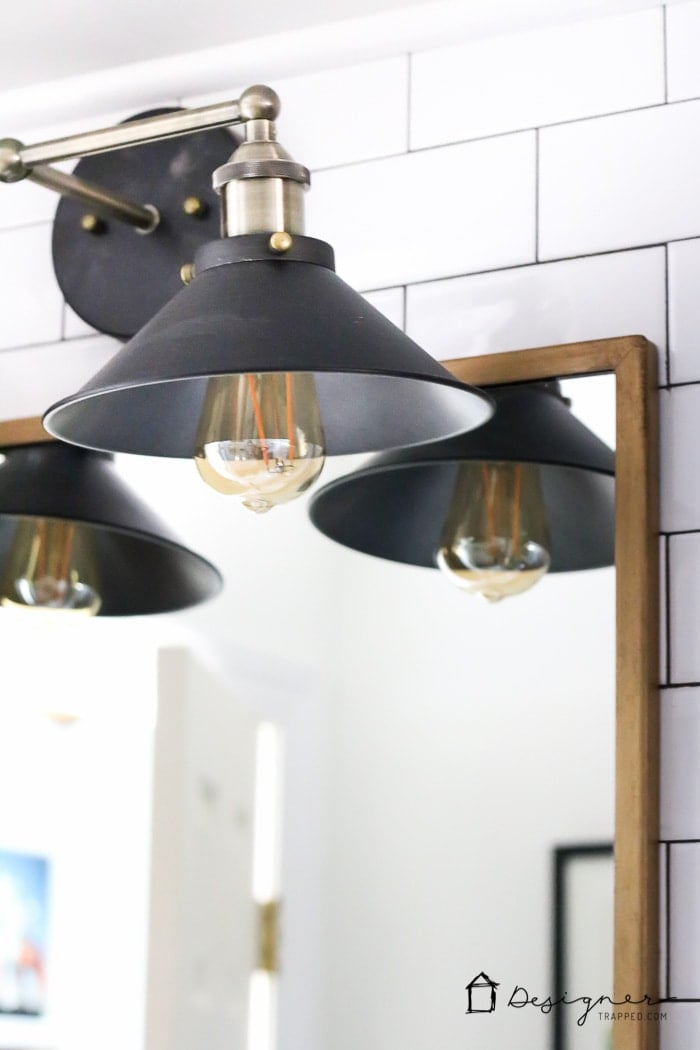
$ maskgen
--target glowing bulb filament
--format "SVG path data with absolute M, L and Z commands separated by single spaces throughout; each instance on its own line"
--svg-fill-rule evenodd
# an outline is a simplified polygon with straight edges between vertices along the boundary
M 538 467 L 531 464 L 509 463 L 465 462 L 459 468 L 451 502 L 436 559 L 437 565 L 455 585 L 468 592 L 479 594 L 492 602 L 522 592 L 533 586 L 546 572 L 550 565 L 548 529 Z
M 102 603 L 99 594 L 89 580 L 96 576 L 88 530 L 72 522 L 45 518 L 19 519 L 6 561 L 5 573 L 0 585 L 0 605 L 6 608 L 21 609 L 39 609 L 65 613 L 96 615 Z
M 313 483 L 321 471 L 325 459 L 324 441 L 313 376 L 301 373 L 264 373 L 218 377 L 209 381 L 199 426 L 195 461 L 203 479 L 217 491 L 238 496 L 246 507 L 260 513 L 297 497 Z

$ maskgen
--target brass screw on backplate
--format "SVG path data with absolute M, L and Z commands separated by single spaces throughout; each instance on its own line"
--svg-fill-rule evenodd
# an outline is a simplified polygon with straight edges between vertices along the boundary
M 83 231 L 94 234 L 99 234 L 104 232 L 106 228 L 104 221 L 93 213 L 87 213 L 82 215 L 80 224 Z
M 182 265 L 180 269 L 180 277 L 184 285 L 187 285 L 191 283 L 195 275 L 194 268 L 194 264 L 190 262 Z
M 188 196 L 183 202 L 183 210 L 186 215 L 193 217 L 201 217 L 205 216 L 208 210 L 207 204 L 199 198 L 195 196 Z
M 277 253 L 282 253 L 286 252 L 292 247 L 293 239 L 291 235 L 284 231 L 272 233 L 269 242 L 269 246 L 271 250 Z

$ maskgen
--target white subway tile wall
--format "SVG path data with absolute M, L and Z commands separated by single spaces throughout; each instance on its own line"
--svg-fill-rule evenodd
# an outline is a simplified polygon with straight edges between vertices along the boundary
M 5 193 L 6 187 L 0 186 L 4 190 L 0 194 L 0 230 L 41 222 L 52 222 L 59 200 L 57 195 L 38 186 L 28 180 L 13 184 Z M 74 119 L 54 126 L 35 125 L 19 127 L 11 121 L 3 125 L 0 136 L 14 138 L 24 144 L 29 145 L 74 134 L 85 129 L 86 122 Z M 156 103 L 134 109 L 121 107 L 101 115 L 100 126 L 107 126 L 120 122 L 145 110 L 165 106 L 178 106 L 177 100 L 166 99 Z M 61 170 L 70 171 L 74 168 L 76 161 L 70 160 L 53 165 Z M 38 105 L 36 116 L 41 119 L 42 107 Z
M 664 74 L 662 12 L 660 8 L 607 19 L 597 19 L 543 30 L 474 41 L 415 55 L 411 86 L 412 115 L 411 148 L 418 149 L 441 144 L 661 103 L 664 99 Z
M 0 419 L 41 416 L 48 406 L 74 392 L 96 373 L 114 354 L 121 344 L 108 336 L 99 335 L 64 342 L 4 351 L 0 354 Z
M 700 998 L 700 899 L 696 889 L 700 881 L 700 843 L 678 843 L 669 846 L 670 854 L 668 872 L 671 901 L 676 903 L 676 916 L 682 915 L 682 921 L 675 921 L 672 914 L 669 960 L 669 995 L 681 999 Z
M 660 995 L 665 997 L 669 994 L 667 988 L 668 966 L 668 903 L 667 874 L 669 847 L 668 843 L 660 843 L 659 848 L 659 909 L 660 919 L 659 942 L 659 981 Z
M 668 563 L 667 548 L 670 541 L 669 537 L 661 535 L 659 539 L 660 606 L 659 655 L 660 679 L 661 684 L 667 684 L 669 680 L 669 650 L 667 642 L 668 626 L 668 617 L 667 610 L 669 594 L 667 576 L 667 567 Z
M 0 230 L 12 229 L 34 223 L 50 223 L 53 219 L 57 204 L 57 199 L 53 194 L 31 182 L 26 180 L 11 187 L 0 187 L 3 191 L 0 195 Z
M 386 289 L 375 292 L 366 293 L 364 297 L 373 307 L 382 313 L 395 325 L 400 329 L 404 329 L 405 295 L 405 288 L 398 288 Z
M 678 1050 L 700 1046 L 700 1010 L 696 1003 L 679 1003 L 671 1006 L 664 1005 L 658 1006 L 658 1011 L 662 1013 L 660 1043 L 662 1050 Z
M 477 142 L 445 147 L 319 172 L 308 200 L 308 233 L 334 244 L 338 274 L 361 291 L 470 271 L 490 269 L 535 261 L 535 211 L 536 133 L 526 132 Z
M 66 302 L 65 306 L 63 320 L 63 339 L 71 339 L 91 334 L 94 334 L 95 330 L 78 316 L 72 308 Z
M 409 60 L 408 55 L 295 77 L 265 80 L 279 93 L 282 105 L 279 127 L 279 141 L 297 160 L 312 171 L 405 152 L 407 147 Z M 190 108 L 220 101 L 225 97 L 237 98 L 247 84 L 231 86 L 229 92 L 208 93 L 185 98 L 182 103 Z
M 645 335 L 659 347 L 661 368 L 665 376 L 666 312 L 665 250 L 661 247 L 523 267 L 412 285 L 407 296 L 407 333 L 439 359 L 459 357 L 637 333 Z
M 539 182 L 540 242 L 541 259 L 579 255 L 700 235 L 700 194 L 696 193 L 700 172 L 700 142 L 696 133 L 700 118 L 700 101 L 695 100 L 547 128 L 540 132 Z
M 697 432 L 697 422 L 700 417 L 700 385 L 678 386 L 662 392 L 660 404 L 661 445 L 661 528 L 667 532 L 676 532 L 692 530 L 700 527 L 700 461 L 694 439 Z
M 689 532 L 670 536 L 669 555 L 670 567 L 668 579 L 672 601 L 670 651 L 670 684 L 700 684 L 700 647 L 698 643 L 698 624 L 700 620 L 700 588 L 696 585 L 700 574 L 700 532 Z
M 698 273 L 700 269 L 700 239 L 675 242 L 668 246 L 669 312 L 669 382 L 674 383 L 690 383 L 700 381 L 700 297 L 698 293 Z
M 314 171 L 308 232 L 333 243 L 339 273 L 396 323 L 432 353 L 442 358 L 623 334 L 643 333 L 659 346 L 662 408 L 662 520 L 664 560 L 662 667 L 663 754 L 662 855 L 671 862 L 668 891 L 670 951 L 661 958 L 671 994 L 700 999 L 700 846 L 700 808 L 700 455 L 700 367 L 698 285 L 700 270 L 700 2 L 694 1 L 560 27 L 475 41 L 456 34 L 452 45 L 429 51 L 416 39 L 411 54 L 372 62 L 369 49 L 353 66 L 305 75 L 302 54 L 298 76 L 275 79 L 274 67 L 261 71 L 283 94 L 280 140 Z M 35 414 L 102 364 L 116 344 L 89 335 L 89 331 L 62 303 L 49 256 L 52 195 L 30 186 L 0 187 L 0 257 L 5 260 L 0 296 L 0 415 Z M 671 1006 L 661 1030 L 663 1050 L 700 1045 L 700 1003 Z M 191 105 L 212 96 L 204 58 L 197 93 L 184 100 Z M 111 112 L 124 112 L 125 98 L 113 97 Z M 41 119 L 43 89 L 37 92 L 37 121 Z M 46 372 L 46 386 L 36 386 L 36 376 Z M 187 80 L 191 91 L 193 60 L 190 55 Z
M 661 762 L 662 800 L 661 837 L 665 840 L 679 841 L 697 838 L 697 813 L 700 806 L 700 787 L 696 773 L 700 760 L 700 712 L 695 688 L 662 689 L 661 702 Z
M 668 101 L 674 101 L 700 97 L 700 65 L 696 59 L 700 50 L 700 1 L 693 1 L 669 5 L 666 13 L 667 23 L 666 27 L 668 58 Z
M 61 338 L 63 301 L 53 270 L 51 254 L 51 223 L 43 223 L 18 228 L 0 233 L 0 249 L 3 261 L 2 278 L 0 285 L 0 349 L 53 342 Z M 13 187 L 2 185 L 0 191 L 11 195 Z

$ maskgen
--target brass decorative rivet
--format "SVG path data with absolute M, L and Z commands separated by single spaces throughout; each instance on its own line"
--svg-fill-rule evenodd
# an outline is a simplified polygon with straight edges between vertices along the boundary
M 282 253 L 286 252 L 292 247 L 293 239 L 289 233 L 284 231 L 280 231 L 272 234 L 269 241 L 269 246 L 271 250 L 277 253 Z
M 202 217 L 207 213 L 208 209 L 207 204 L 199 198 L 195 196 L 188 196 L 183 202 L 183 210 L 186 215 L 193 217 Z
M 99 234 L 104 232 L 106 228 L 104 221 L 96 215 L 91 213 L 87 213 L 82 215 L 80 223 L 83 231 L 94 234 Z
M 184 285 L 189 285 L 195 277 L 194 264 L 190 262 L 182 265 L 180 269 L 180 277 Z

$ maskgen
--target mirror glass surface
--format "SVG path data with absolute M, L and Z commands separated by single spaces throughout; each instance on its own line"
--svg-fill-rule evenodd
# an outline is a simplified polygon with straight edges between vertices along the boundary
M 460 593 L 430 571 L 400 566 L 348 553 L 353 568 L 344 578 L 343 676 L 335 702 L 335 754 L 332 786 L 333 898 L 329 906 L 332 952 L 327 1019 L 329 1044 L 349 1050 L 358 1045 L 411 1047 L 474 1045 L 502 1050 L 543 1048 L 550 1038 L 551 1018 L 532 1007 L 506 1008 L 514 988 L 542 1000 L 553 994 L 551 967 L 552 850 L 567 844 L 612 840 L 614 780 L 614 568 L 547 576 L 528 592 L 492 605 Z M 567 381 L 564 391 L 589 425 L 614 444 L 613 378 Z M 482 972 L 498 983 L 496 1011 L 468 1016 L 467 984 Z M 611 995 L 612 959 L 595 988 L 569 989 L 569 995 Z M 596 1037 L 604 1047 L 608 1034 L 595 1016 Z
M 546 576 L 528 592 L 492 605 L 457 591 L 436 571 L 407 567 L 350 552 L 313 531 L 303 499 L 258 518 L 199 483 L 194 464 L 120 457 L 123 474 L 191 546 L 218 565 L 227 583 L 221 598 L 188 613 L 118 625 L 96 621 L 51 636 L 5 628 L 6 662 L 13 687 L 2 701 L 5 795 L 16 799 L 0 822 L 0 847 L 54 857 L 55 938 L 76 947 L 52 978 L 65 992 L 40 1045 L 73 1050 L 94 1046 L 97 1029 L 103 1050 L 143 1047 L 149 904 L 151 753 L 158 687 L 155 651 L 177 640 L 214 665 L 257 718 L 278 723 L 285 737 L 279 868 L 284 910 L 275 1050 L 356 1050 L 360 1047 L 412 1050 L 471 1046 L 496 1050 L 542 1050 L 550 1045 L 552 1018 L 532 1006 L 507 1006 L 512 997 L 552 996 L 553 851 L 558 847 L 613 840 L 615 607 L 613 568 Z M 597 377 L 564 382 L 575 413 L 610 444 L 614 441 L 614 379 Z M 0 1048 L 37 1046 L 35 1032 L 0 1014 Z M 607 1027 L 595 1016 L 573 1034 L 569 1050 L 606 1045 Z M 470 982 L 475 1003 L 483 974 L 497 984 L 495 1011 L 468 1014 Z M 566 989 L 572 997 L 612 994 L 612 961 L 595 988 Z M 33 712 L 50 710 L 80 717 L 63 724 L 27 722 Z M 361 465 L 355 457 L 326 464 L 322 483 Z M 83 960 L 96 944 L 97 928 L 106 944 L 100 971 Z M 71 993 L 80 973 L 84 995 Z M 268 1042 L 239 1050 L 273 1050 Z

